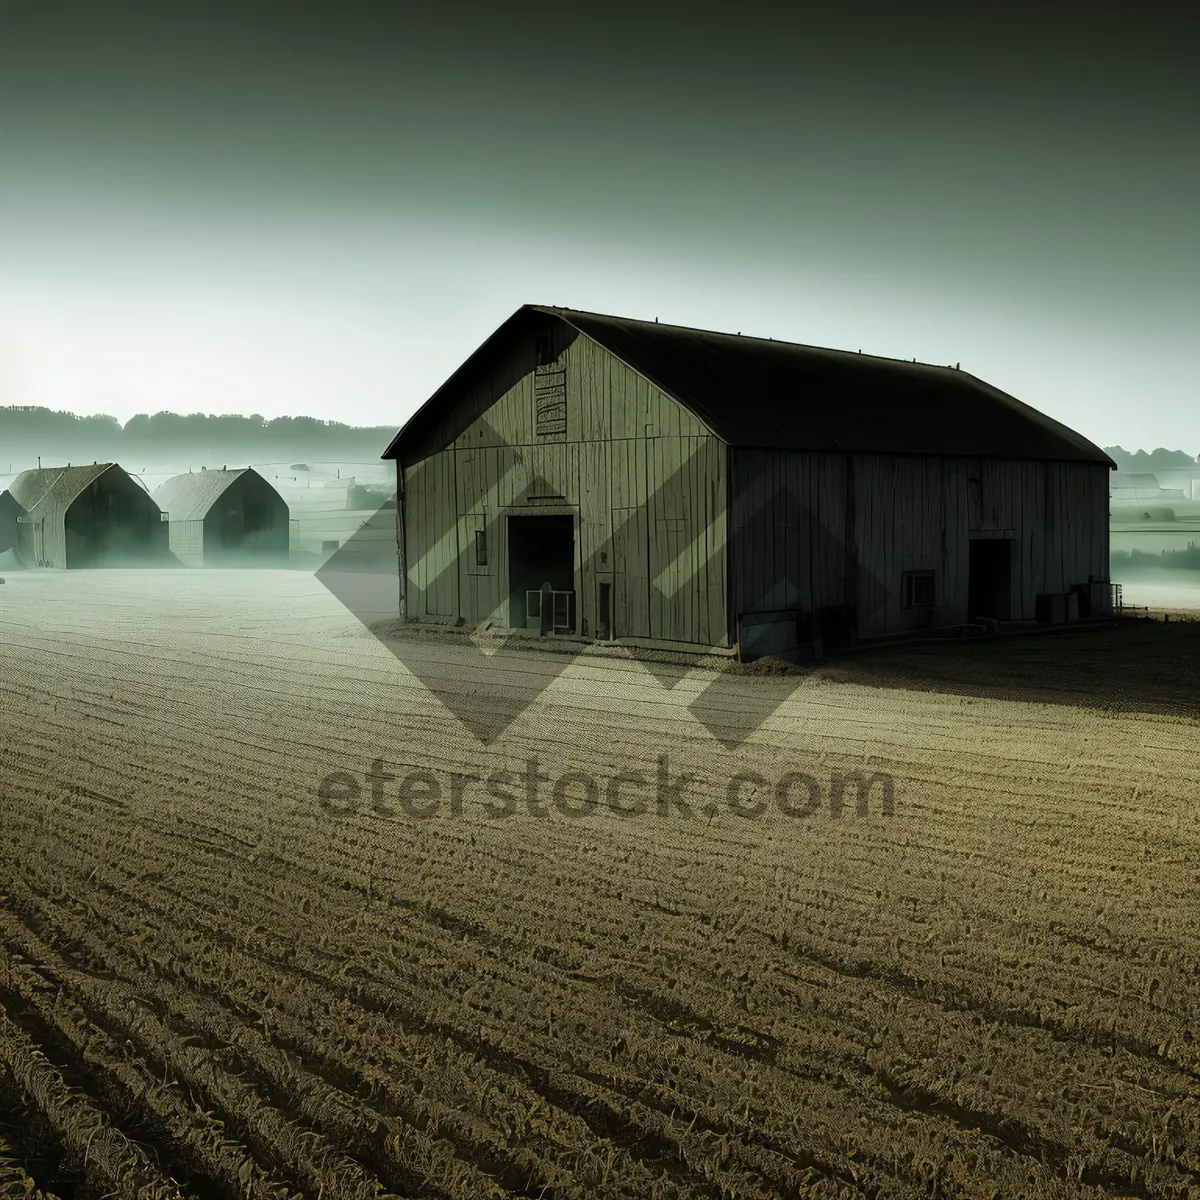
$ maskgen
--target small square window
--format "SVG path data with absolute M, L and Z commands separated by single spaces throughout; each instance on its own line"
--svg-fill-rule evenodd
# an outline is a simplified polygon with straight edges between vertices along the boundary
M 487 566 L 487 555 L 486 534 L 486 530 L 477 530 L 475 533 L 475 564 L 478 566 Z
M 904 608 L 917 608 L 932 607 L 934 603 L 934 571 L 913 571 L 904 573 L 903 580 Z

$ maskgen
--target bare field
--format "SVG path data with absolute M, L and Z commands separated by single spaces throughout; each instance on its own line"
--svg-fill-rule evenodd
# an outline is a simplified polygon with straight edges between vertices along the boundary
M 1158 572 L 1130 573 L 1123 585 L 1124 599 L 1127 604 L 1147 609 L 1158 614 L 1166 612 L 1200 616 L 1200 573 L 1174 570 L 1165 570 Z
M 422 672 L 438 673 L 452 706 L 502 707 L 498 684 L 548 670 L 550 685 L 487 747 L 308 575 L 193 571 L 9 575 L 0 604 L 0 1195 L 191 1197 L 1019 1197 L 1200 1197 L 1200 723 L 1184 692 L 1153 702 L 1195 652 L 1194 625 L 1064 635 L 863 660 L 790 678 L 729 677 L 591 654 L 553 664 L 545 653 L 469 662 L 452 638 L 421 643 Z M 837 772 L 890 775 L 894 808 L 829 810 Z M 775 712 L 742 741 L 720 742 L 695 715 L 703 693 L 731 714 Z M 818 782 L 814 812 L 783 811 L 775 786 L 792 771 Z M 1119 660 L 1134 703 L 1103 705 L 1105 671 Z M 519 779 L 532 759 L 545 777 L 532 812 Z M 641 796 L 645 811 L 630 815 L 605 800 Z M 664 766 L 680 793 L 658 791 Z

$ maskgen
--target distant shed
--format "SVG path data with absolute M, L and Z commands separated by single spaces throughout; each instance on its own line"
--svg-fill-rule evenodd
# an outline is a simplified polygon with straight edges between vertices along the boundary
M 27 565 L 56 568 L 79 568 L 164 566 L 171 562 L 166 528 L 160 510 L 147 492 L 116 463 L 98 463 L 86 466 L 47 468 L 25 471 L 13 481 L 10 492 L 25 513 L 19 517 L 17 545 L 18 558 Z
M 152 495 L 169 519 L 169 547 L 184 565 L 210 567 L 287 565 L 289 554 L 289 508 L 286 500 L 257 472 L 249 467 L 240 469 L 204 470 L 177 475 L 160 485 Z

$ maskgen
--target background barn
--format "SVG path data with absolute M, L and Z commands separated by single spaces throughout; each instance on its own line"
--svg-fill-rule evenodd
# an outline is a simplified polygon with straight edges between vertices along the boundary
M 168 546 L 168 530 L 158 506 L 142 486 L 115 463 L 98 463 L 86 466 L 47 468 L 24 471 L 13 480 L 10 491 L 24 513 L 18 517 L 18 557 L 24 565 L 58 568 L 83 568 L 169 565 L 173 563 Z
M 250 468 L 188 471 L 165 481 L 153 493 L 154 500 L 168 516 L 170 549 L 183 565 L 208 567 L 244 566 L 255 567 L 286 566 L 289 560 L 290 525 L 288 504 L 258 472 Z
M 537 625 L 535 592 L 548 582 L 559 597 L 557 628 L 586 636 L 705 647 L 756 646 L 780 652 L 812 638 L 814 614 L 829 638 L 863 638 L 961 624 L 972 618 L 1020 621 L 1103 609 L 1107 602 L 1109 456 L 1080 435 L 960 369 L 528 305 L 507 321 L 404 426 L 384 455 L 397 460 L 403 604 L 410 619 Z

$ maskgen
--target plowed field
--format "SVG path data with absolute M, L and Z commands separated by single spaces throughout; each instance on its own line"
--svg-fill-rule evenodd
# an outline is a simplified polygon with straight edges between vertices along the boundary
M 904 652 L 792 677 L 730 676 L 591 653 L 577 657 L 487 746 L 308 575 L 199 572 L 18 573 L 0 589 L 0 1195 L 76 1197 L 847 1197 L 1200 1197 L 1200 722 L 1184 681 L 1200 656 L 1195 625 L 1152 626 Z M 439 655 L 469 701 L 488 711 L 497 670 L 538 670 L 518 658 L 463 664 L 453 637 L 420 644 L 426 671 Z M 719 677 L 711 702 L 768 716 L 742 740 L 719 741 L 689 707 Z M 890 814 L 879 790 L 834 812 L 837 783 L 857 772 L 891 780 Z

